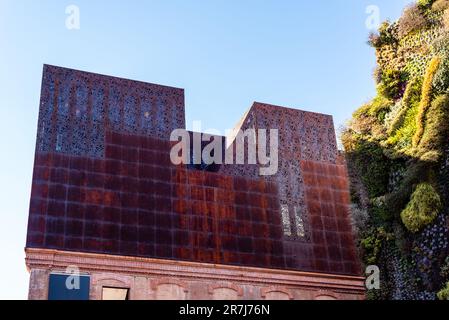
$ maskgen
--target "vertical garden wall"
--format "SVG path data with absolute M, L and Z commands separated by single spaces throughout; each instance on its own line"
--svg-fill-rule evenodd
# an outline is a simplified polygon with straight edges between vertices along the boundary
M 357 110 L 342 133 L 341 137 L 346 153 L 351 179 L 351 187 L 353 224 L 358 236 L 357 244 L 365 265 L 378 265 L 381 271 L 381 289 L 367 291 L 367 297 L 373 299 L 448 299 L 449 291 L 448 223 L 449 201 L 449 0 L 421 0 L 405 9 L 400 19 L 395 22 L 384 22 L 376 33 L 370 35 L 368 43 L 376 49 L 377 65 L 374 75 L 377 86 L 377 96 Z

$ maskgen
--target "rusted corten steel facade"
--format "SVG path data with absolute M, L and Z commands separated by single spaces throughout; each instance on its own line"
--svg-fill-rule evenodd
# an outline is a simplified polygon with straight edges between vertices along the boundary
M 279 171 L 273 176 L 258 176 L 258 165 L 215 165 L 213 172 L 171 164 L 169 152 L 173 143 L 168 140 L 173 129 L 185 128 L 184 90 L 45 65 L 43 77 L 26 247 L 30 249 L 50 249 L 73 252 L 104 254 L 242 266 L 360 276 L 360 266 L 356 257 L 349 217 L 349 202 L 348 180 L 344 162 L 339 160 L 333 124 L 331 116 L 258 103 L 254 103 L 235 129 L 279 129 Z

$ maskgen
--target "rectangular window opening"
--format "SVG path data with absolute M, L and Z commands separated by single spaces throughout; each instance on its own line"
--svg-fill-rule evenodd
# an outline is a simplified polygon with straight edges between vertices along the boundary
M 301 238 L 304 238 L 305 236 L 305 231 L 304 222 L 302 218 L 300 208 L 299 208 L 295 206 L 295 217 L 296 231 L 296 235 Z
M 281 208 L 281 213 L 283 229 L 283 232 L 285 236 L 291 236 L 292 234 L 291 230 L 291 226 L 289 212 L 288 205 L 282 205 Z
M 73 274 L 57 273 L 51 273 L 49 277 L 48 300 L 89 300 L 90 282 L 90 276 L 88 275 Z
M 129 300 L 129 289 L 125 288 L 106 287 L 102 287 L 102 300 Z

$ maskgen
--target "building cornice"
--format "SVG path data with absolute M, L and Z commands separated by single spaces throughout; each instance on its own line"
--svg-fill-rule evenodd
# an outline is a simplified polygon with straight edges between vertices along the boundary
M 181 279 L 190 279 L 224 281 L 232 281 L 264 285 L 291 286 L 315 289 L 332 290 L 338 292 L 364 294 L 364 278 L 355 276 L 272 269 L 189 262 L 170 260 L 88 253 L 43 249 L 25 248 L 27 269 L 43 269 L 55 271 L 63 271 L 69 266 L 77 266 L 81 272 L 110 272 L 133 275 L 149 275 L 161 277 L 175 277 Z

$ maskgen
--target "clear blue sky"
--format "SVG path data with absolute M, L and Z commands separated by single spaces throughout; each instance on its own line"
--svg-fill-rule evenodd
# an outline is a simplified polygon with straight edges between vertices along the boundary
M 0 160 L 0 218 L 1 278 L 0 298 L 26 298 L 28 282 L 23 253 L 26 231 L 42 70 L 42 65 L 46 63 L 167 85 L 186 88 L 186 111 L 188 126 L 194 120 L 203 120 L 203 128 L 230 129 L 254 100 L 334 115 L 336 127 L 344 123 L 354 109 L 374 95 L 374 85 L 371 76 L 375 63 L 374 51 L 365 44 L 369 30 L 365 27 L 366 7 L 371 4 L 379 6 L 381 19 L 396 19 L 409 0 L 327 0 L 265 1 L 261 0 L 211 1 L 141 1 L 11 0 L 0 0 L 0 142 L 2 153 Z M 68 30 L 65 25 L 66 15 L 65 8 L 73 3 L 80 8 L 80 30 Z

